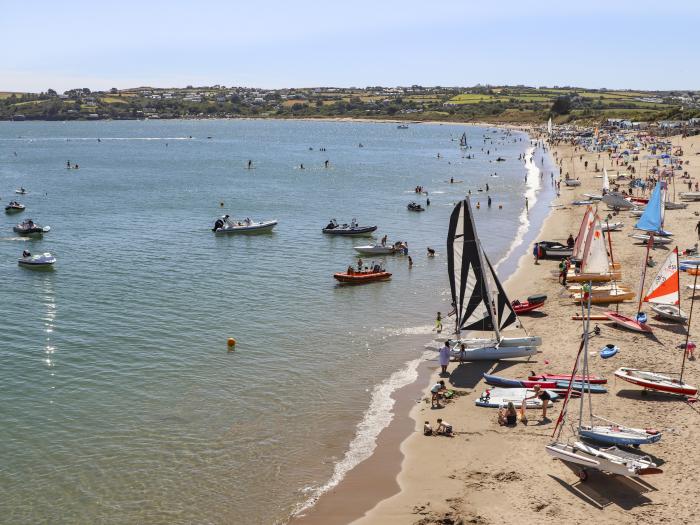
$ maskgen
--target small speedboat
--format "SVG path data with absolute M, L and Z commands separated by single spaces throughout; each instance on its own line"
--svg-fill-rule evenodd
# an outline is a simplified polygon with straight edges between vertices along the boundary
M 412 202 L 407 205 L 407 209 L 410 211 L 420 212 L 425 211 L 425 207 L 424 209 L 420 204 L 413 202 Z
M 5 212 L 8 214 L 18 213 L 23 211 L 25 210 L 25 206 L 15 201 L 11 201 L 5 208 Z
M 25 195 L 28 193 L 26 189 L 22 187 L 19 187 L 21 188 L 15 190 L 15 193 L 21 195 Z
M 404 124 L 400 125 L 397 125 L 397 129 L 409 129 L 409 126 Z
M 56 259 L 51 253 L 47 252 L 46 253 L 34 255 L 31 255 L 18 259 L 18 265 L 29 268 L 51 268 L 56 261 Z
M 350 224 L 345 224 L 339 225 L 336 219 L 332 219 L 327 226 L 321 230 L 325 234 L 335 235 L 356 236 L 367 235 L 373 232 L 377 229 L 377 225 L 371 226 L 362 226 L 358 225 L 354 218 Z
M 511 303 L 516 314 L 520 314 L 532 311 L 541 307 L 544 306 L 547 296 L 542 294 L 538 295 L 530 296 L 524 301 L 513 300 Z
M 28 219 L 13 227 L 13 231 L 21 235 L 28 236 L 41 236 L 45 233 L 50 231 L 50 226 L 42 226 L 35 223 L 30 219 Z
M 362 254 L 369 255 L 379 255 L 400 254 L 404 253 L 406 249 L 399 243 L 395 243 L 397 244 L 387 246 L 381 244 L 377 244 L 358 246 L 353 246 L 354 250 Z
M 387 280 L 391 278 L 392 274 L 380 268 L 375 267 L 374 269 L 366 271 L 354 271 L 351 267 L 345 272 L 334 273 L 334 278 L 342 284 L 363 284 L 367 283 Z
M 270 232 L 277 224 L 278 220 L 269 220 L 256 222 L 249 219 L 241 220 L 232 219 L 226 216 L 226 217 L 217 220 L 212 231 L 216 234 L 225 234 L 242 233 L 246 234 Z

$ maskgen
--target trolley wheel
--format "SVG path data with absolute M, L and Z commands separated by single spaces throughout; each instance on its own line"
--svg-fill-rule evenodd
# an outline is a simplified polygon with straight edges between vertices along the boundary
M 647 389 L 644 389 L 641 391 L 641 395 L 644 396 L 648 395 L 648 393 Z
M 578 476 L 581 481 L 584 482 L 588 479 L 588 472 L 584 469 L 581 470 L 577 472 Z
M 632 447 L 636 449 L 639 449 L 640 447 L 640 445 L 638 444 L 633 444 Z

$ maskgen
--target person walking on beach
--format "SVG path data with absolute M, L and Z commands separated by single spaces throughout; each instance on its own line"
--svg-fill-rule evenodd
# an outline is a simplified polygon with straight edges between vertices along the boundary
M 437 315 L 435 323 L 436 325 L 436 331 L 437 333 L 441 333 L 442 329 L 442 323 L 441 312 L 437 312 Z
M 529 208 L 528 199 L 526 196 L 525 199 L 526 212 L 529 212 Z
M 696 232 L 697 230 L 698 236 L 699 241 L 700 239 L 700 222 L 699 220 L 695 228 Z
M 535 259 L 534 264 L 538 266 L 539 262 L 540 248 L 538 243 L 535 243 L 534 246 L 533 251 L 533 255 Z
M 449 364 L 450 360 L 450 354 L 451 350 L 446 340 L 439 352 L 439 361 L 441 368 L 441 377 L 448 375 L 447 368 Z M 444 387 L 444 381 L 443 384 Z

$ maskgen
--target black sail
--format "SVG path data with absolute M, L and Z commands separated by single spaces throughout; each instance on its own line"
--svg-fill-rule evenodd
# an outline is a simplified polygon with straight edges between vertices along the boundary
M 450 217 L 447 242 L 448 272 L 453 303 L 455 308 L 457 319 L 457 331 L 466 330 L 492 331 L 495 329 L 485 272 L 491 270 L 484 267 L 484 259 L 480 252 L 481 248 L 477 237 L 469 201 L 465 200 L 457 204 Z

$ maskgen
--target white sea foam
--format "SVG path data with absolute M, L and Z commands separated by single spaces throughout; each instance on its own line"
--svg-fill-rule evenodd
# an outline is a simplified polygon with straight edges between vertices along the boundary
M 394 415 L 393 408 L 396 401 L 390 396 L 395 391 L 415 381 L 418 376 L 418 367 L 421 362 L 430 358 L 434 354 L 430 352 L 424 352 L 421 356 L 406 363 L 403 368 L 395 372 L 387 379 L 375 387 L 372 393 L 369 406 L 357 428 L 355 435 L 342 459 L 335 463 L 332 476 L 324 485 L 307 489 L 311 495 L 295 509 L 294 514 L 297 515 L 312 507 L 322 495 L 338 485 L 349 471 L 372 455 L 377 445 L 377 438 L 381 431 L 388 426 L 393 419 Z
M 527 178 L 524 196 L 527 200 L 529 208 L 536 204 L 538 191 L 541 187 L 540 170 L 536 165 L 534 156 L 535 148 L 531 147 L 526 150 L 525 157 L 527 160 L 525 166 L 527 173 Z M 495 264 L 496 270 L 522 243 L 530 224 L 528 212 L 528 209 L 524 208 L 519 218 L 519 226 L 514 239 L 505 255 Z

